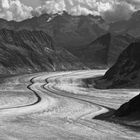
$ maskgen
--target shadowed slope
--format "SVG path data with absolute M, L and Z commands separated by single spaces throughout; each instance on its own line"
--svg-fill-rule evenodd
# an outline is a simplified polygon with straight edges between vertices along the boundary
M 140 115 L 140 94 L 138 95 L 126 103 L 121 106 L 115 113 L 116 116 L 121 117 L 128 116 L 132 114 L 133 113 L 139 112 Z
M 68 49 L 68 50 L 76 56 L 79 56 L 77 57 L 81 59 L 80 60 L 86 64 L 87 64 L 87 66 L 92 68 L 97 67 L 106 67 L 108 62 L 107 61 L 109 46 L 110 46 L 111 36 L 110 34 L 105 34 L 89 44 L 85 46 L 86 45 L 82 46 L 76 47 Z
M 101 68 L 109 66 L 112 66 L 115 62 L 120 54 L 129 44 L 135 40 L 134 38 L 126 34 L 122 35 L 107 33 L 97 38 L 97 39 L 86 45 L 79 46 L 68 48 L 67 47 L 68 51 L 69 51 L 76 56 L 85 64 L 89 67 L 92 68 Z
M 82 63 L 79 62 L 79 60 L 68 52 L 63 50 L 58 51 L 54 50 L 51 37 L 49 36 L 45 33 L 41 31 L 29 31 L 25 30 L 17 31 L 16 31 L 4 29 L 0 30 L 0 72 L 1 74 L 5 73 L 5 74 L 9 73 L 12 74 L 32 72 L 45 71 L 66 70 L 76 69 L 80 69 L 84 67 Z
M 111 81 L 111 83 L 110 87 L 140 87 L 140 55 L 140 42 L 135 42 L 137 43 L 132 43 L 132 44 L 128 46 L 128 48 L 123 51 L 117 61 L 115 65 L 108 70 L 104 77 L 107 81 Z

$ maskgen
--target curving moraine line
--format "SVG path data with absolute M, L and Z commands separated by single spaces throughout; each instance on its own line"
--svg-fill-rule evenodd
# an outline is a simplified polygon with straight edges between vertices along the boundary
M 79 96 L 75 94 L 70 93 L 70 91 L 67 95 L 66 92 L 55 88 L 55 86 L 49 86 L 49 79 L 53 78 L 58 79 L 59 79 L 59 76 L 61 78 L 63 76 L 72 76 L 70 75 L 75 76 L 73 75 L 78 73 L 76 72 L 75 72 L 71 74 L 65 74 L 58 76 L 60 75 L 55 76 L 51 76 L 45 79 L 46 84 L 42 85 L 41 87 L 46 90 L 53 94 L 58 95 L 56 96 L 61 96 L 74 99 L 77 100 L 91 104 L 99 107 L 100 106 L 100 109 L 103 108 L 107 109 L 110 113 L 111 112 L 115 110 L 111 108 L 109 108 L 109 107 L 97 104 L 98 103 L 94 103 L 86 99 L 84 99 L 80 97 L 82 95 Z
M 33 103 L 22 106 L 0 109 L 0 110 L 4 110 L 3 115 L 7 115 L 7 117 L 10 121 L 7 122 L 9 123 L 2 122 L 2 126 L 7 124 L 8 133 L 10 130 L 9 125 L 12 129 L 14 124 L 20 129 L 19 135 L 25 137 L 25 139 L 23 140 L 28 140 L 26 136 L 32 134 L 34 134 L 30 138 L 30 139 L 35 136 L 37 136 L 35 140 L 39 140 L 38 134 L 39 134 L 45 137 L 41 139 L 45 140 L 48 138 L 48 134 L 53 135 L 51 136 L 55 135 L 55 132 L 60 132 L 61 136 L 63 137 L 65 133 L 74 136 L 72 135 L 77 133 L 75 133 L 69 129 L 65 129 L 65 127 L 61 126 L 61 124 L 60 120 L 61 120 L 65 119 L 65 118 L 60 119 L 62 114 L 58 112 L 58 116 L 60 116 L 60 118 L 56 116 L 56 119 L 53 115 L 47 118 L 47 113 L 53 113 L 48 111 L 50 109 L 55 110 L 55 106 L 60 105 L 59 103 L 64 103 L 61 101 L 65 100 L 67 104 L 68 105 L 63 105 L 66 106 L 66 112 L 64 109 L 64 113 L 67 113 L 67 107 L 71 107 L 70 105 L 71 101 L 77 102 L 81 104 L 82 105 L 91 105 L 91 110 L 84 112 L 75 117 L 70 117 L 70 119 L 74 119 L 72 121 L 72 126 L 78 128 L 77 130 L 81 127 L 84 131 L 88 128 L 93 134 L 91 132 L 89 137 L 86 134 L 85 137 L 90 138 L 85 140 L 87 140 L 93 139 L 90 136 L 96 136 L 96 133 L 104 136 L 108 135 L 108 131 L 111 135 L 115 137 L 120 137 L 131 140 L 135 140 L 139 138 L 139 134 L 124 127 L 116 124 L 112 124 L 106 121 L 96 120 L 97 119 L 92 119 L 92 115 L 102 114 L 102 109 L 105 109 L 106 113 L 108 111 L 113 111 L 113 109 L 103 105 L 98 104 L 98 102 L 95 103 L 81 95 L 75 94 L 71 92 L 63 91 L 60 89 L 56 87 L 57 81 L 57 79 L 59 83 L 60 81 L 66 78 L 70 79 L 74 78 L 74 79 L 78 78 L 82 74 L 79 72 L 73 72 L 69 73 L 56 73 L 48 74 L 46 73 L 38 74 L 30 79 L 30 83 L 27 87 L 36 97 L 37 99 Z M 21 124 L 15 121 L 14 123 L 10 120 L 11 116 L 10 115 L 12 114 L 16 121 L 16 115 L 22 116 L 21 123 Z M 84 72 L 82 77 L 90 76 L 91 72 Z M 13 130 L 14 135 L 10 134 L 11 135 L 14 136 L 13 139 L 16 138 L 16 134 L 15 130 L 19 130 L 15 127 Z M 70 121 L 70 124 L 66 117 L 66 123 L 69 127 L 67 128 L 71 127 Z M 19 109 L 21 114 L 16 114 L 15 116 L 14 112 L 19 111 Z M 29 116 L 33 116 L 31 118 L 31 123 L 30 121 L 28 122 Z M 80 133 L 76 137 L 80 139 L 80 134 L 81 134 L 82 137 L 82 133 Z M 26 128 L 30 130 L 32 131 L 23 131 L 27 129 Z M 40 115 L 44 115 L 41 119 Z M 24 114 L 25 113 L 27 114 L 27 118 Z M 96 109 L 96 111 L 94 111 L 94 106 Z M 4 112 L 10 113 L 8 115 Z M 26 127 L 25 128 L 25 129 L 21 127 L 22 126 Z M 12 140 L 10 139 L 3 139 L 6 140 Z M 85 97 L 88 96 L 89 95 L 85 95 Z M 84 139 L 84 134 L 82 140 Z M 26 125 L 26 121 L 27 119 L 27 124 Z M 9 109 L 8 111 L 5 109 Z M 53 125 L 53 121 L 55 122 Z M 60 122 L 60 126 L 59 128 L 59 124 Z M 50 126 L 50 130 L 49 128 L 48 126 Z M 39 130 L 38 128 L 40 128 L 40 132 Z M 68 116 L 68 114 L 65 115 Z M 1 131 L 0 134 L 2 134 Z M 25 118 L 25 123 L 24 121 Z M 62 129 L 63 131 L 60 130 Z M 95 135 L 94 134 L 95 131 Z
M 54 85 L 49 85 L 49 79 L 53 78 L 54 79 L 58 78 L 58 80 L 60 76 L 60 78 L 65 75 L 61 75 L 59 76 L 51 76 L 45 79 L 46 83 L 47 84 L 42 85 L 41 88 L 45 89 L 47 94 L 50 96 L 52 96 L 52 94 L 58 96 L 60 96 L 73 99 L 76 100 L 81 101 L 85 103 L 88 103 L 95 106 L 99 109 L 99 111 L 103 109 L 106 109 L 109 110 L 105 112 L 111 111 L 110 112 L 114 111 L 114 109 L 113 109 L 103 105 L 98 104 L 88 100 L 89 99 L 84 99 L 81 97 L 75 94 L 69 93 L 71 92 L 67 92 L 57 89 L 56 89 Z M 96 129 L 92 123 L 93 123 L 92 120 L 84 119 L 83 118 L 84 116 L 88 116 L 88 114 L 83 114 L 83 115 L 76 119 L 75 122 L 76 122 L 90 128 L 101 132 L 102 133 L 106 134 L 107 133 L 103 130 Z M 127 138 L 131 138 L 133 139 L 134 137 L 128 134 L 127 131 L 120 131 L 116 129 L 114 129 L 110 126 L 107 126 L 101 123 L 99 123 L 100 125 L 101 126 L 105 128 L 107 128 L 111 130 L 111 128 L 113 132 L 117 134 L 117 133 L 119 134 L 123 133 L 121 134 L 123 135 Z M 73 72 L 72 75 L 74 75 Z M 92 114 L 92 113 L 93 112 L 89 113 Z M 136 136 L 135 138 L 137 139 Z M 67 76 L 66 74 L 65 76 Z M 68 76 L 70 76 L 69 74 Z M 95 116 L 97 116 L 96 114 Z M 69 94 L 66 94 L 67 93 Z
M 114 111 L 114 109 L 101 105 L 97 104 L 82 98 L 80 96 L 70 93 L 66 94 L 66 92 L 56 89 L 54 89 L 56 88 L 51 86 L 50 88 L 48 80 L 50 78 L 48 78 L 45 80 L 47 84 L 42 85 L 42 88 L 48 91 L 52 94 L 54 94 L 58 96 L 61 96 L 69 98 L 76 100 L 77 100 L 91 104 L 97 106 L 95 107 L 99 107 L 100 110 L 102 108 L 103 110 L 103 108 L 108 110 L 109 111 Z M 47 85 L 47 89 L 46 87 Z
M 27 88 L 28 89 L 33 92 L 33 93 L 36 97 L 38 99 L 34 102 L 30 104 L 25 105 L 21 105 L 13 107 L 1 108 L 0 110 L 6 110 L 20 108 L 27 107 L 35 105 L 39 103 L 40 101 L 41 103 L 41 97 L 37 94 L 38 93 L 34 91 L 31 87 L 34 83 L 34 81 L 33 80 L 37 77 L 34 77 L 30 79 L 30 83 L 32 83 L 28 85 Z

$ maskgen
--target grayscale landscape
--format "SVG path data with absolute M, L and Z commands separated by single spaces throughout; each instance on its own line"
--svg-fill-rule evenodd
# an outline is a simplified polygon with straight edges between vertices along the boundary
M 140 0 L 108 0 L 104 1 L 90 0 L 33 0 L 0 0 L 0 140 L 140 140 Z

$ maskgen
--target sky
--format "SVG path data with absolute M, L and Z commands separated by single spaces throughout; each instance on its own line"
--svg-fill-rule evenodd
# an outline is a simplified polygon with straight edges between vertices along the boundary
M 63 11 L 67 11 L 69 14 L 74 15 L 89 15 L 87 14 L 103 16 L 102 17 L 102 18 L 109 22 L 114 22 L 120 20 L 126 20 L 130 18 L 134 11 L 140 10 L 140 0 L 0 0 L 0 18 L 3 18 L 7 20 L 12 20 L 21 21 L 26 19 L 31 18 L 34 16 L 38 16 L 42 14 L 43 13 L 59 13 Z
M 28 6 L 30 6 L 34 8 L 38 7 L 40 4 L 41 6 L 41 4 L 40 0 L 20 0 L 22 3 Z

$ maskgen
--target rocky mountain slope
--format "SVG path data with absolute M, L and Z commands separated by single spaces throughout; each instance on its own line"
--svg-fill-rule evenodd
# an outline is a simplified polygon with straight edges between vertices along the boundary
M 42 71 L 47 71 L 64 70 L 81 69 L 85 68 L 83 64 L 74 56 L 64 49 L 57 51 L 54 48 L 51 37 L 49 36 L 45 33 L 41 31 L 30 31 L 26 30 L 16 31 L 5 29 L 1 29 L 0 32 L 0 74 L 15 74 L 28 73 Z
M 92 68 L 99 67 L 97 68 L 103 67 L 107 67 L 108 63 L 107 61 L 109 48 L 111 39 L 111 34 L 107 33 L 109 34 L 106 34 L 98 38 L 90 43 L 86 45 L 79 46 L 71 48 L 68 48 L 69 51 L 76 56 L 85 64 L 89 67 Z
M 110 24 L 109 26 L 101 17 L 88 15 L 89 16 L 72 16 L 65 12 L 62 15 L 58 14 L 52 15 L 44 14 L 38 17 L 34 17 L 23 21 L 22 22 L 8 21 L 0 19 L 1 53 L 4 60 L 1 61 L 1 64 L 5 66 L 1 68 L 1 73 L 6 72 L 5 67 L 8 67 L 9 61 L 13 55 L 17 55 L 17 50 L 15 51 L 18 47 L 18 51 L 23 53 L 22 59 L 16 59 L 19 61 L 15 64 L 16 61 L 14 59 L 14 65 L 21 64 L 24 68 L 24 65 L 22 65 L 23 57 L 28 58 L 29 63 L 30 67 L 32 66 L 33 68 L 25 68 L 29 71 L 33 71 L 35 66 L 37 70 L 41 69 L 44 70 L 48 69 L 49 70 L 55 70 L 79 68 L 83 67 L 83 62 L 86 67 L 92 68 L 102 68 L 112 66 L 121 52 L 132 42 L 135 40 L 133 37 L 128 34 L 124 33 L 119 34 L 113 33 L 108 33 Z M 5 52 L 6 48 L 11 51 L 6 54 Z M 24 71 L 24 69 L 20 69 L 18 65 L 19 71 Z M 38 60 L 33 60 L 37 58 L 34 56 L 38 56 Z M 22 56 L 18 54 L 17 58 Z M 32 60 L 30 60 L 32 54 Z M 42 59 L 42 55 L 45 56 Z M 12 70 L 12 74 L 13 72 L 16 70 Z
M 129 89 L 130 88 L 140 88 L 140 41 L 138 41 L 130 44 L 120 55 L 116 63 L 107 71 L 103 77 L 98 77 L 95 79 L 88 79 L 83 81 L 88 85 L 92 85 L 94 81 L 94 86 L 97 88 L 104 89 L 125 88 Z M 140 121 L 140 94 L 138 95 L 129 101 L 120 106 L 120 108 L 119 109 L 115 111 L 114 116 L 120 121 L 125 124 L 137 126 L 140 126 L 139 119 Z
M 68 50 L 71 54 L 75 56 L 83 63 L 87 66 L 91 68 L 102 68 L 110 66 L 112 66 L 121 52 L 135 39 L 129 35 L 124 33 L 125 34 L 108 33 L 109 26 L 101 17 L 97 16 L 87 15 L 89 16 L 72 16 L 65 12 L 62 14 L 56 14 L 54 15 L 44 14 L 38 17 L 34 17 L 30 19 L 25 20 L 21 22 L 9 21 L 9 22 L 5 20 L 1 19 L 0 22 L 0 29 L 5 29 L 17 31 L 19 32 L 23 30 L 34 31 L 41 31 L 48 34 L 52 39 L 54 45 L 53 45 L 55 50 L 60 51 L 63 49 Z
M 136 40 L 135 38 L 127 34 L 116 34 L 112 33 L 111 35 L 111 39 L 108 53 L 108 58 L 107 62 L 108 60 L 108 65 L 109 67 L 113 65 L 114 65 L 114 64 L 117 60 L 119 56 L 122 52 L 124 50 L 129 46 L 127 45 L 129 45 Z
M 103 77 L 103 78 L 97 81 L 97 85 L 98 87 L 107 88 L 139 88 L 140 86 L 140 42 L 137 42 L 130 44 L 120 55 L 117 61 L 106 73 Z
M 129 116 L 135 114 L 136 115 L 137 112 L 137 116 L 134 117 L 136 118 L 138 115 L 138 113 L 140 117 L 140 94 L 138 95 L 126 103 L 121 106 L 115 113 L 115 116 L 120 117 L 124 117 Z

